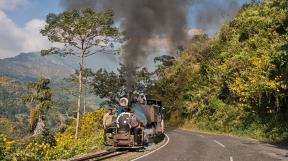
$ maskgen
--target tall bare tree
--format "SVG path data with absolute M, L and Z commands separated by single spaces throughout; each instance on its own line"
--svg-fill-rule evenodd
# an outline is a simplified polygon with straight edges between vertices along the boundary
M 94 75 L 93 71 L 89 68 L 85 68 L 82 72 L 83 81 L 82 79 L 83 87 L 83 114 L 85 114 L 86 110 L 86 95 L 88 91 L 89 93 L 89 82 L 90 84 Z M 69 77 L 63 79 L 67 82 L 72 85 L 65 89 L 68 93 L 74 95 L 72 96 L 77 96 L 77 92 L 75 91 L 79 88 L 77 88 L 77 84 L 79 83 L 78 78 L 79 74 L 79 70 L 76 70 L 75 73 L 70 75 Z
M 79 57 L 79 62 L 80 66 L 79 71 L 79 93 L 77 107 L 77 113 L 75 135 L 75 139 L 77 139 L 78 135 L 80 115 L 81 98 L 83 94 L 83 70 L 85 69 L 84 60 L 85 58 L 98 53 L 108 52 L 108 50 L 112 50 L 113 46 L 113 42 L 117 36 L 118 32 L 117 28 L 113 27 L 113 12 L 110 10 L 99 12 L 97 12 L 91 9 L 81 9 L 77 10 L 66 11 L 62 13 L 58 14 L 48 14 L 46 21 L 47 24 L 44 29 L 41 30 L 41 34 L 48 37 L 48 39 L 52 42 L 63 44 L 62 48 L 53 47 L 47 50 L 42 50 L 41 53 L 43 55 L 56 54 L 62 56 L 73 55 Z

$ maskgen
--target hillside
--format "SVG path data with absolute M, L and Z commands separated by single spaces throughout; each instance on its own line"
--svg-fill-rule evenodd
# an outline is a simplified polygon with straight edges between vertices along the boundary
M 27 83 L 32 82 L 43 76 L 49 78 L 51 81 L 50 87 L 51 85 L 53 96 L 53 108 L 50 110 L 51 114 L 51 122 L 49 122 L 49 126 L 54 128 L 59 122 L 58 116 L 59 112 L 65 115 L 67 114 L 72 115 L 76 108 L 76 98 L 67 92 L 65 93 L 65 88 L 70 87 L 63 81 L 63 77 L 67 77 L 74 72 L 74 69 L 77 69 L 77 59 L 75 58 L 52 56 L 43 57 L 38 53 L 23 53 L 13 58 L 0 59 L 0 129 L 0 133 L 2 133 L 12 137 L 20 137 L 28 132 L 28 123 L 27 121 L 29 113 L 32 107 L 26 104 L 22 101 L 22 97 L 27 93 Z M 86 101 L 87 111 L 94 111 L 102 101 L 102 100 L 93 95 L 87 95 Z M 22 132 L 11 130 L 11 127 L 22 127 L 17 129 L 26 129 Z M 107 61 L 109 57 L 100 57 L 103 61 Z M 99 64 L 95 63 L 94 67 Z M 93 59 L 90 61 L 90 65 Z M 9 127 L 6 125 L 12 125 Z
M 66 76 L 69 76 L 69 74 L 73 73 L 73 62 L 71 62 L 67 63 L 67 61 L 63 61 L 64 59 L 60 57 L 58 59 L 54 56 L 45 57 L 41 57 L 40 53 L 21 53 L 21 54 L 13 58 L 0 59 L 0 72 L 1 76 L 5 76 L 22 80 L 34 80 L 42 76 L 47 77 L 53 79 L 62 79 Z
M 287 76 L 288 50 L 288 1 L 284 0 L 266 0 L 259 2 L 244 5 L 234 19 L 228 24 L 224 25 L 216 37 L 212 39 L 205 35 L 194 37 L 191 46 L 175 61 L 173 65 L 161 73 L 161 79 L 156 83 L 154 95 L 160 98 L 164 103 L 167 110 L 167 115 L 171 123 L 178 126 L 243 135 L 263 140 L 275 142 L 286 142 L 288 139 L 288 118 L 288 80 Z
M 22 53 L 15 57 L 11 58 L 0 59 L 0 76 L 4 76 L 14 78 L 21 80 L 34 80 L 42 76 L 49 78 L 54 81 L 58 80 L 62 80 L 63 78 L 68 76 L 74 72 L 75 70 L 79 68 L 78 61 L 77 57 L 61 57 L 54 55 L 47 56 L 43 57 L 39 53 Z M 114 55 L 110 55 L 100 54 L 98 55 L 94 55 L 90 57 L 90 58 L 86 60 L 86 66 L 95 70 L 100 68 L 104 68 L 110 70 L 115 70 L 118 65 L 118 58 Z

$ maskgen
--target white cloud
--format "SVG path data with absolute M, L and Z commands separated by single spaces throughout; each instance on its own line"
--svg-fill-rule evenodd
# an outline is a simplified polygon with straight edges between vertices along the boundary
M 28 0 L 0 0 L 0 9 L 6 10 L 10 10 L 17 9 L 15 8 L 21 7 L 27 4 L 28 2 Z
M 42 36 L 40 33 L 41 27 L 42 29 L 45 25 L 45 21 L 36 19 L 35 19 L 33 20 L 32 20 L 27 23 L 26 24 L 24 29 L 25 35 L 24 33 L 25 41 L 21 44 L 23 45 L 22 48 L 24 52 L 37 51 L 48 47 L 51 46 L 51 42 L 50 44 L 46 37 Z
M 40 33 L 40 29 L 44 27 L 45 23 L 45 21 L 37 19 L 34 19 L 26 23 L 27 24 L 23 27 L 19 27 L 10 19 L 7 16 L 4 12 L 0 10 L 0 59 L 8 57 L 13 57 L 17 55 L 21 52 L 24 52 L 39 51 L 42 49 L 48 48 L 51 44 L 46 37 L 43 37 Z

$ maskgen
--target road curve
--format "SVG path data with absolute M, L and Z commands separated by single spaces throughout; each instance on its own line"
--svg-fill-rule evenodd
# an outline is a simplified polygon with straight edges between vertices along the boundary
M 283 148 L 268 144 L 261 143 L 257 141 L 227 136 L 210 134 L 195 132 L 177 129 L 174 129 L 167 132 L 168 137 L 169 135 L 170 140 L 168 144 L 160 149 L 142 158 L 136 159 L 138 161 L 288 161 L 288 149 Z

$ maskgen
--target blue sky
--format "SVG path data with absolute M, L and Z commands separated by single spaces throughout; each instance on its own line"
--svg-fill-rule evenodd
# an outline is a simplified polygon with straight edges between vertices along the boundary
M 58 13 L 62 11 L 63 9 L 59 4 L 59 0 L 17 0 L 20 1 L 26 1 L 25 5 L 24 5 L 19 8 L 11 10 L 6 10 L 6 14 L 19 26 L 22 26 L 30 20 L 33 19 L 45 19 L 46 15 L 49 13 Z M 204 10 L 203 5 L 195 5 L 191 7 L 188 16 L 189 26 L 196 27 L 195 22 L 194 16 L 193 16 L 195 12 L 199 11 L 199 9 Z M 210 0 L 216 2 L 217 4 L 221 4 L 223 6 L 227 5 L 227 0 Z M 248 1 L 246 0 L 236 0 L 241 4 L 242 4 Z
M 32 52 L 39 51 L 42 49 L 48 48 L 53 45 L 44 37 L 39 33 L 40 29 L 44 27 L 46 15 L 49 13 L 57 13 L 63 10 L 59 4 L 59 0 L 0 0 L 0 59 L 9 57 L 13 57 L 17 55 L 22 52 Z
M 57 13 L 61 11 L 62 11 L 62 9 L 59 4 L 59 0 L 28 0 L 30 1 L 26 1 L 26 3 L 18 8 L 14 9 L 6 10 L 6 14 L 19 26 L 24 26 L 29 20 L 34 19 L 45 19 L 45 18 L 48 13 Z
M 64 10 L 60 5 L 60 0 L 0 0 L 0 59 L 8 57 L 13 57 L 22 52 L 29 52 L 38 51 L 42 49 L 47 48 L 52 45 L 50 42 L 39 33 L 40 29 L 45 25 L 45 18 L 48 13 L 58 13 Z M 189 5 L 189 12 L 187 16 L 188 22 L 188 30 L 192 29 L 203 30 L 213 36 L 218 31 L 222 24 L 228 21 L 227 17 L 233 17 L 232 13 L 248 0 L 192 0 L 197 3 Z

